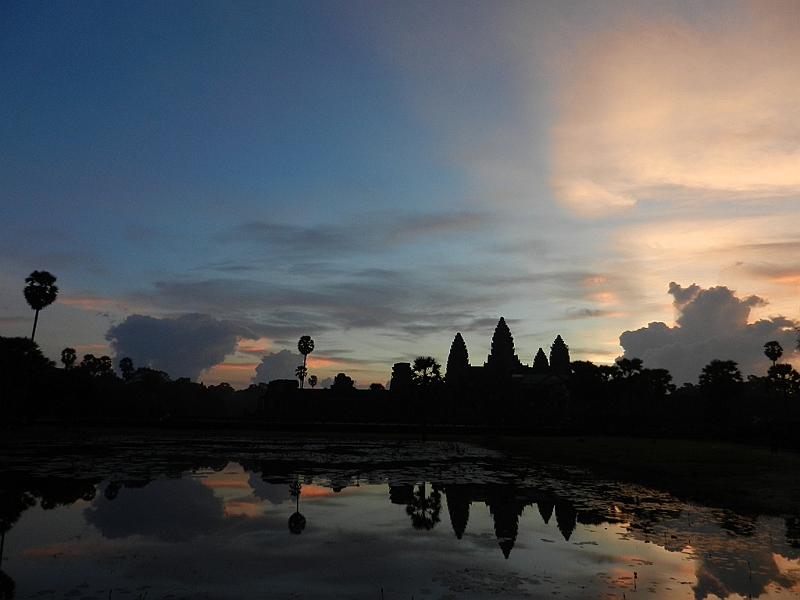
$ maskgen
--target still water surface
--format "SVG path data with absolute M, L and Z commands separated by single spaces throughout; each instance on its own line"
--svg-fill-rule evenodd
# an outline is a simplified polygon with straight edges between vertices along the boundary
M 9 450 L 1 460 L 6 520 L 13 523 L 5 535 L 2 563 L 4 592 L 18 598 L 314 598 L 434 599 L 487 598 L 777 598 L 800 597 L 800 545 L 783 518 L 745 515 L 683 503 L 668 495 L 647 488 L 591 479 L 581 472 L 541 468 L 472 445 L 434 442 L 355 442 L 243 439 L 124 439 L 107 437 Z

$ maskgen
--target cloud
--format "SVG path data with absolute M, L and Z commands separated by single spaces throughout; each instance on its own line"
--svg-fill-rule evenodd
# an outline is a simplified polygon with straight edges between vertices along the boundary
M 248 479 L 248 485 L 252 488 L 254 497 L 260 500 L 264 500 L 274 505 L 279 505 L 289 500 L 291 497 L 290 487 L 285 484 L 273 484 L 265 482 L 259 473 L 251 472 Z
M 575 52 L 566 52 L 556 64 L 561 91 L 557 96 L 558 116 L 553 129 L 553 173 L 551 184 L 560 201 L 580 213 L 594 215 L 629 206 L 643 199 L 683 197 L 699 203 L 712 199 L 784 197 L 800 193 L 800 106 L 795 100 L 800 94 L 800 12 L 791 3 L 745 3 L 745 10 L 723 11 L 692 22 L 674 16 L 620 17 L 614 25 L 587 37 Z
M 278 352 L 275 352 L 264 355 L 260 363 L 256 368 L 256 375 L 252 379 L 252 383 L 268 383 L 273 380 L 280 379 L 295 379 L 295 369 L 299 366 L 303 364 L 303 357 L 300 353 L 295 354 L 285 349 Z
M 358 214 L 343 223 L 328 223 L 324 227 L 312 226 L 302 226 L 272 221 L 255 220 L 241 223 L 213 237 L 215 241 L 225 244 L 254 245 L 271 254 L 295 262 L 302 260 L 318 260 L 323 256 L 325 261 L 370 252 L 386 253 L 390 248 L 418 243 L 422 238 L 430 241 L 487 225 L 489 220 L 486 214 L 462 211 L 424 213 L 420 212 L 400 214 L 371 212 Z
M 704 289 L 694 283 L 685 288 L 672 281 L 668 290 L 674 299 L 673 305 L 678 313 L 675 326 L 671 327 L 662 322 L 652 322 L 646 327 L 620 334 L 620 344 L 624 349 L 623 357 L 637 357 L 642 359 L 647 368 L 668 368 L 677 383 L 696 382 L 702 368 L 714 359 L 735 360 L 744 374 L 764 374 L 770 363 L 763 353 L 763 345 L 769 341 L 777 339 L 784 349 L 784 358 L 789 359 L 795 346 L 795 323 L 785 317 L 779 316 L 747 323 L 752 309 L 767 304 L 764 300 L 756 296 L 737 298 L 734 292 L 723 286 Z
M 111 327 L 105 335 L 118 357 L 130 357 L 136 366 L 146 366 L 165 371 L 174 378 L 185 377 L 196 380 L 202 372 L 224 361 L 226 356 L 233 354 L 240 339 L 259 339 L 252 331 L 232 321 L 219 320 L 204 314 L 191 313 L 173 318 L 159 318 L 138 314 L 131 315 L 119 324 Z
M 175 542 L 191 540 L 199 535 L 211 533 L 218 529 L 225 516 L 223 501 L 214 496 L 213 490 L 197 481 L 184 478 L 169 480 L 154 480 L 141 489 L 123 487 L 115 499 L 109 500 L 102 494 L 98 494 L 91 506 L 83 512 L 88 524 L 96 526 L 105 538 L 114 539 L 135 535 L 152 536 L 164 541 Z

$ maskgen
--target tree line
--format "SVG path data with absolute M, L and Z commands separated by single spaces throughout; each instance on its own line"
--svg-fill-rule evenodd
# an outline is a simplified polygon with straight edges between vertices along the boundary
M 412 364 L 398 363 L 395 368 L 405 366 L 406 371 L 393 374 L 391 390 L 375 382 L 366 390 L 356 390 L 353 379 L 339 372 L 329 389 L 317 395 L 318 377 L 308 374 L 308 356 L 316 349 L 313 338 L 301 335 L 297 346 L 304 362 L 295 369 L 295 379 L 256 384 L 238 392 L 226 383 L 208 386 L 183 378 L 173 380 L 168 373 L 146 366 L 136 366 L 128 356 L 118 360 L 118 377 L 111 357 L 86 354 L 80 360 L 74 348 L 65 348 L 61 354 L 62 369 L 43 355 L 34 340 L 40 311 L 57 300 L 56 277 L 46 271 L 35 271 L 25 280 L 24 297 L 35 313 L 31 338 L 0 338 L 0 389 L 3 393 L 0 417 L 2 424 L 30 421 L 44 416 L 65 419 L 89 417 L 165 420 L 195 417 L 212 418 L 257 413 L 261 418 L 284 420 L 375 421 L 397 419 L 409 422 L 452 424 L 530 424 L 536 426 L 579 426 L 662 429 L 713 424 L 749 424 L 797 420 L 800 412 L 800 374 L 789 364 L 780 362 L 784 350 L 776 340 L 764 343 L 764 353 L 772 363 L 765 375 L 744 378 L 735 360 L 713 360 L 703 367 L 696 383 L 675 387 L 668 369 L 646 368 L 640 358 L 621 358 L 610 365 L 597 365 L 589 361 L 569 361 L 568 350 L 559 336 L 553 346 L 567 357 L 558 366 L 558 383 L 524 388 L 515 387 L 513 378 L 468 390 L 456 385 L 433 356 L 418 356 Z M 541 348 L 531 371 L 540 372 L 548 363 Z M 305 393 L 305 382 L 314 392 L 311 396 Z

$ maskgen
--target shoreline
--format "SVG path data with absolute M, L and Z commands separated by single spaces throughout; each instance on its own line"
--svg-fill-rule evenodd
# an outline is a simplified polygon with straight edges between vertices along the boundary
M 487 428 L 479 431 L 462 428 L 427 429 L 427 440 L 461 442 L 503 452 L 536 464 L 579 468 L 597 478 L 639 484 L 667 492 L 682 500 L 714 507 L 731 509 L 747 514 L 755 513 L 775 516 L 800 515 L 800 454 L 790 451 L 773 452 L 768 446 L 704 439 L 594 435 L 590 434 L 556 435 L 543 431 L 535 435 L 512 435 Z M 278 430 L 258 427 L 258 423 L 250 422 L 247 429 L 242 422 L 235 428 L 216 428 L 170 427 L 96 426 L 87 424 L 59 425 L 41 425 L 5 431 L 0 448 L 10 445 L 18 449 L 28 443 L 35 445 L 39 451 L 49 443 L 84 445 L 99 437 L 152 438 L 182 438 L 193 442 L 212 437 L 216 440 L 249 438 L 250 443 L 261 438 L 298 438 L 342 440 L 423 440 L 419 425 L 399 427 L 386 431 L 352 424 L 337 430 L 286 428 Z

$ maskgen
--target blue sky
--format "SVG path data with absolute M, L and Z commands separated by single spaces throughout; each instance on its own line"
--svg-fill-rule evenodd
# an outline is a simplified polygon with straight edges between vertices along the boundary
M 276 356 L 307 333 L 317 341 L 309 369 L 322 380 L 344 371 L 362 385 L 389 379 L 392 363 L 428 353 L 444 363 L 455 332 L 463 332 L 473 364 L 483 364 L 497 318 L 507 318 L 524 363 L 561 333 L 575 358 L 606 362 L 634 349 L 647 366 L 680 369 L 683 379 L 692 380 L 710 358 L 734 358 L 753 373 L 766 368 L 762 344 L 772 338 L 793 346 L 792 323 L 800 318 L 800 106 L 800 9 L 792 2 L 563 2 L 229 2 L 4 3 L 0 12 L 0 335 L 28 335 L 32 315 L 21 294 L 24 279 L 35 268 L 58 276 L 60 300 L 42 313 L 37 340 L 53 359 L 68 345 L 82 354 L 133 354 L 134 363 L 179 368 L 199 380 L 247 386 L 259 364 L 287 367 Z M 647 326 L 655 321 L 675 330 L 668 344 Z M 630 348 L 620 347 L 620 333 L 634 332 Z M 713 331 L 693 331 L 698 323 L 719 323 Z M 684 303 L 682 289 L 695 290 Z

